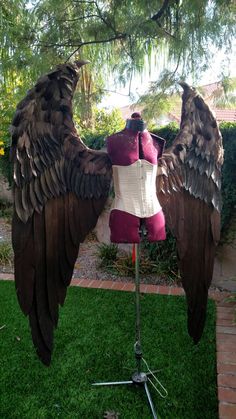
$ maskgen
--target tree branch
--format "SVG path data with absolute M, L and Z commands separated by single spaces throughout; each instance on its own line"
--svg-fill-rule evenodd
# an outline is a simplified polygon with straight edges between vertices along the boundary
M 84 42 L 80 42 L 78 45 L 78 46 L 70 55 L 66 60 L 65 62 L 69 62 L 68 61 L 75 53 L 79 51 L 82 46 L 94 44 L 99 44 L 108 43 L 117 40 L 125 39 L 127 35 L 125 34 L 120 34 L 116 36 L 108 39 L 98 40 Z M 52 46 L 74 46 L 72 45 L 60 45 L 56 44 Z M 49 45 L 45 45 L 43 46 L 47 46 Z
M 61 23 L 71 22 L 75 22 L 81 20 L 83 20 L 95 17 L 98 18 L 100 17 L 96 14 L 90 14 L 92 15 L 88 15 L 77 17 L 78 18 L 68 19 L 64 19 L 56 21 L 58 22 L 63 22 Z
M 164 28 L 162 26 L 160 22 L 157 21 L 161 18 L 168 7 L 170 2 L 170 0 L 164 0 L 163 4 L 159 11 L 153 16 L 150 19 L 156 22 L 158 26 L 166 35 L 171 37 L 175 39 L 175 36 L 168 31 Z
M 128 97 L 130 97 L 130 94 L 125 94 L 115 91 L 107 89 L 103 89 L 104 92 L 112 93 L 123 96 Z
M 73 0 L 73 3 L 80 4 L 95 4 L 95 1 L 91 0 L 92 1 L 86 0 Z
M 163 4 L 159 11 L 153 16 L 151 17 L 151 21 L 152 20 L 156 21 L 162 17 L 166 9 L 168 8 L 169 4 L 169 0 L 164 0 Z
M 115 35 L 117 35 L 117 31 L 115 27 L 114 27 L 110 21 L 108 22 L 104 17 L 102 14 L 102 13 L 98 5 L 97 1 L 94 1 L 95 5 L 97 9 L 98 14 L 100 18 L 105 24 L 108 28 L 112 29 L 112 31 L 113 31 Z
M 82 17 L 78 16 L 77 18 L 73 19 L 69 19 L 66 21 L 73 21 L 86 19 L 94 17 L 98 17 L 106 26 L 114 32 L 114 36 L 107 39 L 88 41 L 83 41 L 85 42 L 79 41 L 77 42 L 73 41 L 69 41 L 64 43 L 58 44 L 59 43 L 51 44 L 41 44 L 41 46 L 46 48 L 55 47 L 77 47 L 68 57 L 65 62 L 67 62 L 74 54 L 80 50 L 80 48 L 86 45 L 102 44 L 107 43 L 118 40 L 124 40 L 128 38 L 128 34 L 124 33 L 119 33 L 113 25 L 111 21 L 106 19 L 103 14 L 96 0 L 73 0 L 73 4 L 91 4 L 95 5 L 98 14 L 93 14 Z M 168 7 L 171 0 L 164 0 L 163 4 L 158 12 L 150 18 L 152 20 L 156 22 L 160 28 L 165 34 L 174 38 L 174 36 L 161 27 L 160 23 L 157 20 L 161 18 Z M 130 54 L 126 51 L 129 56 L 133 60 L 132 54 Z M 40 46 L 40 44 L 37 45 Z

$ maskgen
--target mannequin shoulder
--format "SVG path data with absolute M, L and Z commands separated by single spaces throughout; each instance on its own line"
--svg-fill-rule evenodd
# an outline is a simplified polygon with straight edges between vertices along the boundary
M 106 137 L 106 142 L 111 142 L 116 140 L 117 138 L 125 136 L 126 132 L 126 130 L 124 129 L 120 131 L 110 135 L 111 136 Z
M 158 157 L 161 157 L 162 153 L 163 154 L 165 146 L 166 140 L 161 137 L 157 136 L 156 134 L 150 133 L 150 134 L 152 138 L 154 143 L 158 149 L 159 153 Z

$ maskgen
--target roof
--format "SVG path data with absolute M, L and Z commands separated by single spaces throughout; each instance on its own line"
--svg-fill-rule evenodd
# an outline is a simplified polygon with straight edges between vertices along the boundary
M 201 86 L 200 85 L 197 89 L 204 97 L 206 99 L 210 98 L 216 94 L 216 92 L 223 92 L 222 82 L 215 82 L 213 83 Z
M 223 122 L 221 121 L 228 122 L 236 122 L 236 109 L 222 109 L 214 108 L 210 107 L 211 110 L 215 117 L 218 122 Z M 181 112 L 178 110 L 174 110 L 174 111 L 169 113 L 168 115 L 172 121 L 173 120 L 174 120 L 179 123 L 181 119 Z
M 236 109 L 224 109 L 214 108 L 213 101 L 214 96 L 218 93 L 219 94 L 223 90 L 221 82 L 217 82 L 202 86 L 197 89 L 203 96 L 206 102 L 210 107 L 211 110 L 214 114 L 218 123 L 223 121 L 228 122 L 236 122 Z M 142 112 L 144 106 L 132 104 L 121 108 L 120 109 L 122 116 L 125 120 L 131 117 L 131 114 L 135 111 Z M 167 118 L 171 121 L 175 121 L 179 123 L 181 119 L 181 105 L 176 105 L 172 111 L 167 114 Z
M 217 120 L 217 121 L 222 122 L 220 121 L 232 122 L 236 122 L 236 109 L 212 109 L 213 114 L 214 113 Z

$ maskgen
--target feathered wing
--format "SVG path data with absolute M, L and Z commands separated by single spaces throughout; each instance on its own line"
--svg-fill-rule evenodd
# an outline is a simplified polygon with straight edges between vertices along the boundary
M 165 214 L 167 224 L 176 238 L 180 270 L 183 286 L 186 293 L 188 308 L 188 332 L 196 344 L 201 337 L 205 323 L 208 291 L 211 282 L 213 271 L 215 248 L 220 236 L 221 184 L 221 167 L 223 163 L 223 152 L 221 135 L 215 118 L 201 96 L 186 84 L 182 83 L 184 91 L 182 98 L 182 112 L 180 130 L 172 145 L 163 155 L 159 162 L 157 181 L 157 192 Z
M 58 307 L 64 303 L 67 287 L 70 283 L 80 244 L 90 230 L 94 227 L 107 199 L 111 177 L 111 163 L 106 153 L 88 149 L 78 137 L 72 118 L 72 99 L 79 75 L 79 69 L 85 62 L 78 62 L 74 64 L 61 65 L 47 75 L 40 78 L 35 86 L 19 104 L 12 125 L 12 158 L 14 166 L 14 213 L 12 227 L 12 237 L 14 253 L 15 277 L 16 291 L 21 309 L 29 318 L 33 341 L 39 357 L 46 365 L 50 364 L 53 347 L 53 331 L 58 321 Z

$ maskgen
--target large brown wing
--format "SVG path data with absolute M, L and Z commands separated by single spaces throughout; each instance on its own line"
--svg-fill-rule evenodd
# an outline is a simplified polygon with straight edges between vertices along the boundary
M 157 182 L 158 195 L 166 217 L 167 224 L 176 238 L 180 269 L 183 286 L 186 292 L 188 307 L 188 331 L 196 344 L 201 337 L 205 322 L 208 291 L 211 282 L 213 271 L 215 248 L 220 237 L 221 183 L 221 167 L 223 163 L 223 152 L 221 135 L 215 119 L 209 108 L 200 95 L 186 84 L 182 83 L 184 91 L 183 95 L 182 112 L 180 131 L 171 147 L 165 152 L 160 160 Z
M 14 213 L 12 227 L 12 237 L 14 253 L 15 277 L 16 291 L 21 309 L 29 318 L 33 341 L 39 357 L 46 365 L 50 364 L 53 347 L 53 331 L 58 321 L 58 307 L 64 303 L 67 287 L 70 283 L 80 244 L 90 230 L 94 227 L 107 199 L 111 177 L 111 163 L 106 153 L 88 149 L 78 137 L 72 119 L 72 98 L 78 78 L 78 73 L 81 63 L 58 66 L 54 71 L 39 79 L 36 85 L 19 104 L 12 125 L 12 156 L 14 167 Z

